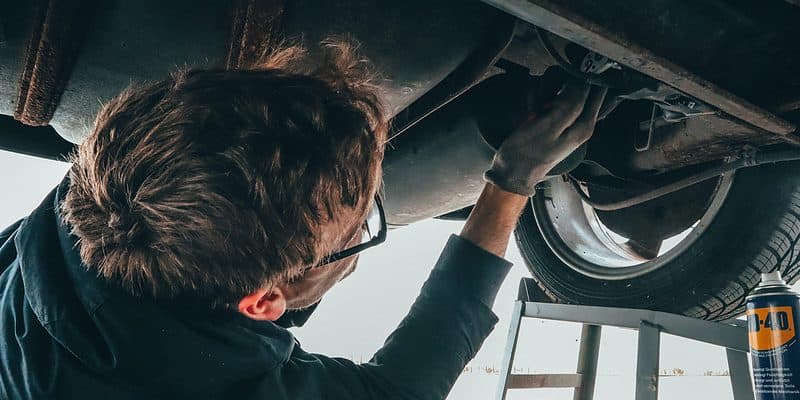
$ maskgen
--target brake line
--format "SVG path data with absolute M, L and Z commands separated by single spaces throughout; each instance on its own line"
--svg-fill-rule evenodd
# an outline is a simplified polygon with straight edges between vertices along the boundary
M 567 178 L 583 201 L 594 209 L 602 211 L 613 211 L 627 208 L 647 202 L 704 181 L 739 169 L 772 163 L 800 160 L 800 150 L 788 150 L 765 152 L 754 151 L 750 149 L 745 151 L 733 160 L 725 161 L 720 165 L 707 169 L 635 196 L 618 201 L 603 203 L 592 200 L 590 195 L 583 191 L 578 180 L 568 175 Z

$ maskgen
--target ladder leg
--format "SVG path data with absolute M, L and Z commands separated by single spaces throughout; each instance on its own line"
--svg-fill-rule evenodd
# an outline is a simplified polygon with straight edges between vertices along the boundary
M 498 383 L 498 387 L 497 398 L 501 400 L 506 399 L 508 381 L 513 369 L 513 362 L 516 350 L 520 325 L 524 310 L 524 302 L 518 300 L 515 303 L 511 321 L 510 322 L 505 355 L 504 355 L 500 373 L 500 379 Z
M 658 373 L 660 353 L 660 329 L 656 326 L 651 324 L 646 321 L 641 321 L 638 335 L 636 393 L 635 400 L 657 400 L 658 394 L 658 383 L 659 377 Z
M 592 400 L 594 392 L 599 354 L 602 327 L 598 325 L 584 324 L 582 328 L 579 356 L 578 361 L 577 372 L 581 377 L 581 381 L 580 386 L 576 387 L 574 393 L 573 400 Z
M 747 358 L 748 354 L 744 352 L 733 350 L 727 347 L 726 352 L 729 370 L 729 376 L 731 381 L 734 400 L 754 400 L 754 395 L 752 381 Z

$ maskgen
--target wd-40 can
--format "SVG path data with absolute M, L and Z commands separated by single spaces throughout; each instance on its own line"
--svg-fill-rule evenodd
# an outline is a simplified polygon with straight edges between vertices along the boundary
M 797 319 L 800 306 L 800 295 L 792 291 L 781 276 L 779 271 L 761 274 L 762 280 L 758 287 L 747 297 L 746 312 L 753 372 L 753 378 L 757 400 L 771 400 L 800 399 L 800 346 L 797 335 Z

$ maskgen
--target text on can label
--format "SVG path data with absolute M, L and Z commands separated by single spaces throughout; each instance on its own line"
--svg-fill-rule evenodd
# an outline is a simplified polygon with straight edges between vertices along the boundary
M 770 350 L 787 343 L 795 337 L 793 309 L 789 306 L 780 306 L 776 307 L 768 307 L 751 309 L 746 312 L 748 327 L 750 346 L 752 350 Z

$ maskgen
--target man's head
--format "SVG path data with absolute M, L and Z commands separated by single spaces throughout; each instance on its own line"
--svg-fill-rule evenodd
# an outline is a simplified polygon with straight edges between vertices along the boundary
M 271 54 L 255 69 L 235 71 L 218 70 L 181 72 L 154 84 L 131 88 L 102 108 L 92 132 L 77 152 L 71 172 L 71 183 L 63 207 L 65 218 L 79 240 L 82 261 L 108 280 L 132 293 L 161 299 L 184 298 L 202 302 L 211 307 L 232 306 L 254 319 L 276 319 L 287 308 L 302 308 L 315 303 L 323 293 L 352 269 L 353 258 L 303 274 L 304 269 L 356 240 L 378 187 L 385 134 L 385 125 L 376 90 L 367 77 L 365 61 L 356 58 L 351 48 L 340 43 L 324 42 L 322 62 L 310 63 L 303 50 L 293 46 Z

